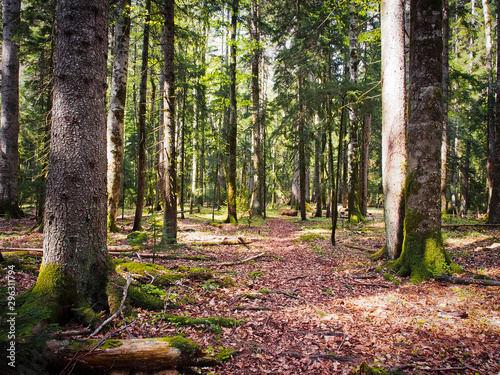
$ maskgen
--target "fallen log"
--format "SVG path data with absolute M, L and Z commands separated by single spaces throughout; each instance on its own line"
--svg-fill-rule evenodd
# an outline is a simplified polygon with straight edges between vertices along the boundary
M 289 209 L 285 209 L 280 212 L 280 215 L 287 216 L 298 216 L 298 211 L 296 210 Z
M 265 251 L 256 255 L 246 258 L 242 260 L 233 262 L 229 262 L 221 263 L 217 265 L 218 267 L 227 266 L 231 266 L 241 264 L 258 258 L 266 255 Z
M 231 245 L 240 245 L 238 244 L 247 245 L 252 243 L 252 242 L 241 237 L 237 237 L 239 238 L 235 240 L 226 240 L 228 239 L 217 241 L 206 241 L 194 242 L 187 244 L 190 246 L 210 246 Z
M 47 342 L 46 359 L 50 362 L 50 366 L 56 368 L 72 367 L 77 368 L 102 368 L 146 370 L 150 371 L 194 366 L 199 367 L 214 366 L 220 364 L 215 358 L 207 355 L 201 351 L 195 342 L 180 336 L 153 338 L 149 339 L 121 340 L 111 339 L 99 341 L 95 339 L 85 340 L 51 340 Z
M 450 276 L 442 275 L 437 277 L 437 280 L 456 284 L 470 285 L 472 284 L 488 286 L 500 286 L 500 281 L 494 280 L 481 279 L 467 278 L 452 277 Z

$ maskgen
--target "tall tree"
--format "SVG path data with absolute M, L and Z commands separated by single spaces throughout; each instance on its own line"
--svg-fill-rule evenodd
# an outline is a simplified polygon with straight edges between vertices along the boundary
M 146 14 L 144 26 L 141 65 L 141 70 L 140 74 L 141 78 L 139 90 L 139 105 L 138 124 L 139 140 L 138 175 L 137 192 L 136 209 L 134 219 L 133 230 L 137 231 L 141 230 L 141 223 L 144 204 L 144 200 L 146 180 L 146 154 L 147 150 L 146 139 L 147 135 L 146 128 L 147 87 L 148 70 L 149 48 L 150 24 L 151 0 L 146 0 Z
M 409 113 L 407 129 L 408 140 L 405 201 L 404 241 L 401 255 L 394 264 L 399 276 L 411 276 L 412 280 L 417 282 L 444 272 L 451 261 L 444 248 L 441 230 L 441 213 L 440 196 L 441 176 L 440 172 L 441 164 L 442 110 L 442 1 L 428 0 L 411 0 L 410 19 Z
M 446 213 L 447 205 L 446 193 L 447 183 L 448 155 L 448 118 L 449 74 L 449 5 L 448 0 L 443 0 L 443 64 L 442 68 L 443 76 L 443 121 L 441 155 L 441 210 L 444 215 Z
M 16 36 L 19 31 L 21 0 L 3 0 L 2 16 L 3 22 L 3 38 L 1 72 L 2 76 L 1 93 L 0 167 L 0 215 L 16 218 L 24 216 L 18 204 L 18 178 L 19 156 L 19 47 Z
M 236 86 L 237 40 L 236 42 L 237 25 L 237 21 L 239 10 L 239 0 L 233 0 L 232 5 L 231 24 L 230 67 L 230 92 L 229 96 L 230 108 L 229 110 L 230 114 L 227 144 L 228 142 L 228 153 L 229 157 L 227 174 L 228 216 L 226 222 L 237 224 L 236 190 L 236 158 L 237 150 L 236 146 L 237 142 L 237 109 Z
M 405 169 L 406 161 L 406 87 L 404 11 L 403 2 L 398 0 L 383 0 L 381 4 L 382 69 L 382 173 L 384 200 L 384 212 L 386 240 L 385 250 L 389 259 L 397 259 L 401 252 L 403 241 Z
M 260 43 L 259 12 L 259 0 L 252 0 L 251 7 L 251 26 L 250 28 L 252 52 L 251 67 L 252 76 L 251 81 L 252 101 L 253 105 L 252 112 L 253 136 L 253 145 L 254 151 L 253 158 L 254 176 L 252 196 L 252 215 L 259 216 L 263 216 L 265 212 L 264 191 L 264 185 L 265 181 L 263 157 L 263 131 L 264 133 L 263 119 L 261 115 L 260 94 L 260 83 L 259 76 L 261 49 Z
M 495 132 L 492 165 L 492 174 L 493 186 L 489 209 L 488 222 L 494 224 L 500 224 L 500 28 L 497 26 L 497 66 L 496 89 L 497 94 L 496 99 L 496 113 L 495 126 L 494 130 Z M 497 20 L 500 20 L 500 7 L 497 5 Z
M 122 176 L 122 167 L 124 150 L 123 143 L 123 135 L 127 85 L 130 32 L 130 0 L 120 0 L 116 9 L 115 46 L 112 75 L 107 123 L 107 159 L 108 163 L 107 172 L 108 210 L 108 221 L 107 225 L 110 232 L 116 232 L 118 229 L 116 223 Z
M 350 108 L 349 115 L 348 140 L 348 212 L 349 220 L 355 222 L 363 221 L 364 217 L 361 211 L 359 201 L 359 191 L 358 187 L 359 181 L 359 156 L 358 133 L 359 129 L 358 120 L 354 108 Z M 359 24 L 357 11 L 359 6 L 355 5 L 350 11 L 349 24 L 349 68 L 350 82 L 354 87 L 358 82 L 359 52 Z
M 163 228 L 163 236 L 162 240 L 164 244 L 175 243 L 177 239 L 177 199 L 176 166 L 176 159 L 175 136 L 176 132 L 175 113 L 175 82 L 174 59 L 175 44 L 174 33 L 174 0 L 165 0 L 164 7 L 164 39 L 163 43 L 164 59 L 164 72 L 165 76 L 164 87 L 164 111 L 163 115 L 164 129 L 163 141 L 164 143 L 164 153 L 163 158 L 165 165 L 164 169 L 165 173 L 164 183 L 165 189 L 164 219 Z
M 33 291 L 39 294 L 38 305 L 49 308 L 51 321 L 60 321 L 71 307 L 87 307 L 106 304 L 102 297 L 105 289 L 109 267 L 106 240 L 106 90 L 108 1 L 102 0 L 58 0 L 57 11 L 56 58 L 54 74 L 53 122 L 51 132 L 50 154 L 45 215 L 43 264 Z

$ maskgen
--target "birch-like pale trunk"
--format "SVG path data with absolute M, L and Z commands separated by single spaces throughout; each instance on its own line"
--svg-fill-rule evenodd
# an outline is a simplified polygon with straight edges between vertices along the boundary
M 127 86 L 130 31 L 130 0 L 123 0 L 118 3 L 115 31 L 115 50 L 113 63 L 108 115 L 107 120 L 107 178 L 108 208 L 108 218 L 107 227 L 110 232 L 117 232 L 118 230 L 116 223 L 119 201 L 122 177 L 122 167 L 124 151 L 124 120 Z
M 404 187 L 406 172 L 406 89 L 404 7 L 402 1 L 383 0 L 381 4 L 382 69 L 382 173 L 384 200 L 384 212 L 387 255 L 389 259 L 395 259 L 400 255 L 403 242 L 404 200 Z

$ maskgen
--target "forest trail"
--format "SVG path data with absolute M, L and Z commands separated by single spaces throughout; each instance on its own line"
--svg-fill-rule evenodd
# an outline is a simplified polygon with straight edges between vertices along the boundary
M 383 227 L 379 213 L 369 223 L 352 227 L 342 222 L 337 232 L 338 246 L 332 247 L 330 243 L 330 218 L 309 218 L 304 223 L 297 218 L 281 217 L 274 211 L 266 221 L 254 219 L 249 226 L 243 218 L 238 226 L 211 222 L 208 214 L 192 215 L 179 221 L 179 246 L 167 252 L 172 258 L 155 259 L 155 263 L 173 271 L 196 268 L 209 269 L 213 277 L 207 280 L 184 279 L 165 289 L 164 296 L 176 306 L 162 311 L 135 310 L 135 317 L 128 318 L 126 329 L 121 318 L 115 319 L 109 328 L 116 338 L 127 339 L 183 335 L 194 340 L 209 353 L 225 353 L 226 362 L 216 368 L 201 370 L 204 374 L 353 374 L 362 362 L 387 370 L 398 370 L 405 374 L 434 374 L 453 369 L 454 374 L 496 374 L 500 372 L 500 288 L 471 285 L 456 285 L 431 281 L 416 286 L 396 276 L 394 283 L 383 276 L 391 271 L 384 268 L 379 272 L 374 268 L 383 264 L 370 261 L 367 252 L 344 245 L 349 244 L 364 248 L 379 249 L 383 244 Z M 485 230 L 466 227 L 449 230 L 445 234 L 447 248 L 456 262 L 464 266 L 466 275 L 479 272 L 499 280 L 500 261 L 498 229 Z M 21 219 L 0 222 L 0 246 L 40 247 L 42 235 L 29 231 L 33 220 Z M 180 325 L 168 319 L 168 313 L 193 318 L 231 318 L 240 322 L 235 328 L 213 325 Z M 32 265 L 40 265 L 40 259 L 26 256 L 19 261 L 28 263 L 26 268 L 19 267 L 15 277 L 19 291 L 29 288 L 37 280 Z M 126 217 L 119 222 L 123 232 L 107 236 L 110 244 L 126 245 L 131 231 L 131 217 Z M 250 240 L 250 244 L 206 246 L 197 243 L 205 241 L 232 240 L 239 237 Z M 148 253 L 153 245 L 152 229 L 158 219 L 147 217 L 144 227 L 150 238 L 143 248 Z M 125 261 L 139 261 L 136 254 L 121 254 Z M 261 257 L 239 263 L 248 258 L 263 253 Z M 216 283 L 230 278 L 231 283 Z M 144 257 L 141 262 L 152 262 Z

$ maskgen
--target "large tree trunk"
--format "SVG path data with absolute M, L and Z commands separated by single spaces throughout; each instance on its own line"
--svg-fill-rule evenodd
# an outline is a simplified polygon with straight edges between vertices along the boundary
M 500 28 L 497 26 L 497 73 L 496 90 L 497 94 L 496 99 L 496 106 L 495 133 L 493 154 L 492 163 L 492 174 L 493 186 L 489 209 L 488 222 L 492 224 L 500 224 Z M 500 7 L 497 5 L 497 20 L 500 20 Z
M 110 232 L 117 232 L 116 220 L 118 209 L 122 175 L 122 166 L 124 151 L 123 131 L 124 127 L 124 118 L 126 99 L 126 94 L 128 71 L 128 64 L 130 32 L 130 0 L 123 0 L 118 3 L 117 11 L 115 33 L 115 52 L 114 56 L 107 125 L 107 181 L 108 203 L 108 221 L 107 225 Z
M 2 79 L 1 86 L 1 120 L 0 143 L 0 215 L 13 218 L 23 217 L 23 213 L 19 207 L 17 194 L 19 159 L 18 145 L 19 125 L 19 47 L 17 41 L 17 33 L 19 33 L 21 0 L 3 0 L 2 16 L 3 20 L 3 38 L 1 72 Z
M 150 22 L 151 0 L 146 0 L 146 16 L 144 25 L 143 42 L 141 68 L 141 80 L 139 90 L 139 102 L 138 127 L 139 139 L 138 162 L 138 177 L 137 192 L 136 209 L 134 218 L 133 231 L 140 231 L 144 204 L 144 200 L 146 180 L 146 154 L 147 150 L 146 139 L 147 135 L 146 130 L 147 82 L 148 72 L 149 46 Z
M 93 306 L 96 310 L 107 305 L 105 289 L 109 267 L 107 261 L 106 226 L 106 75 L 108 4 L 103 0 L 59 0 L 57 10 L 56 64 L 54 72 L 54 101 L 45 215 L 43 264 L 33 290 L 39 307 L 47 307 L 52 321 L 61 321 L 71 307 Z
M 404 203 L 404 192 L 406 156 L 406 85 L 404 13 L 403 3 L 398 1 L 383 0 L 381 4 L 382 65 L 382 171 L 384 202 L 384 211 L 386 242 L 385 249 L 389 259 L 397 259 L 401 252 L 403 241 Z
M 444 248 L 441 230 L 441 207 L 440 203 L 441 173 L 442 102 L 442 2 L 433 0 L 413 0 L 411 4 L 410 17 L 410 70 L 408 136 L 408 149 L 405 200 L 405 229 L 402 253 L 394 265 L 400 276 L 411 276 L 411 281 L 418 282 L 444 272 L 451 261 Z
M 175 91 L 174 58 L 174 0 L 166 0 L 164 6 L 164 17 L 165 21 L 164 28 L 164 44 L 163 42 L 164 56 L 165 88 L 164 111 L 164 136 L 165 190 L 165 194 L 163 236 L 162 240 L 164 244 L 173 243 L 177 242 L 177 210 L 176 165 L 176 159 L 175 136 L 176 132 L 175 115 Z
M 230 81 L 230 117 L 228 131 L 228 151 L 229 159 L 228 163 L 227 184 L 228 215 L 226 222 L 234 224 L 237 224 L 236 189 L 236 155 L 237 151 L 236 147 L 237 137 L 237 109 L 236 86 L 236 72 L 237 48 L 236 43 L 237 23 L 237 19 L 239 11 L 239 0 L 233 0 L 232 4 L 231 27 L 231 40 Z

